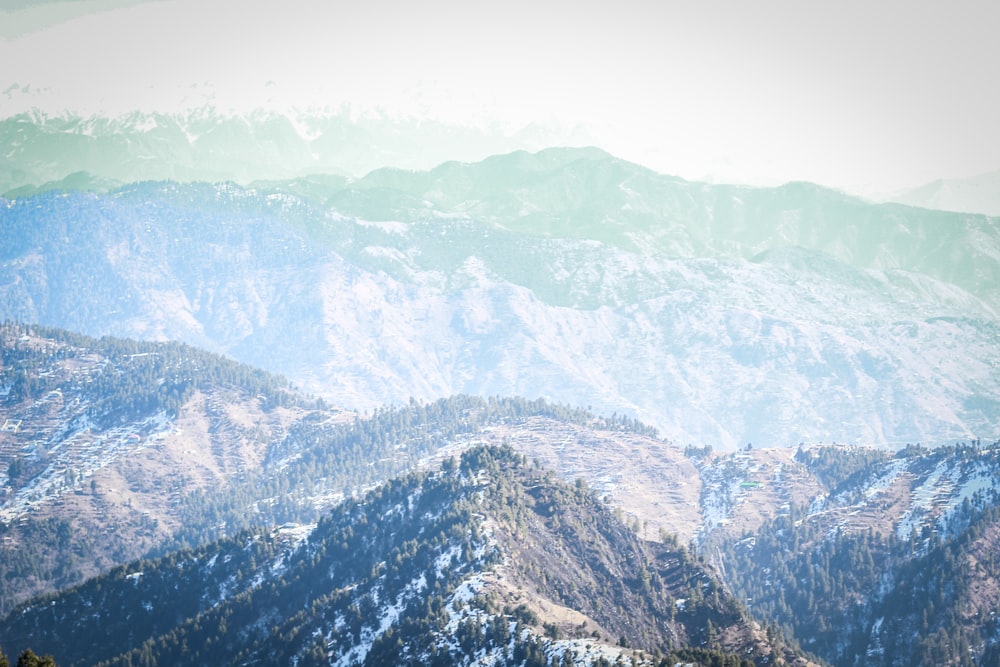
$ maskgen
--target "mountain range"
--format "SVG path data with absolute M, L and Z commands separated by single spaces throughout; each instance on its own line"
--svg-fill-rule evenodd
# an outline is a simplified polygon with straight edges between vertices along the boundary
M 553 145 L 584 145 L 592 143 L 584 129 L 530 124 L 515 132 L 494 127 L 474 127 L 354 111 L 349 106 L 336 110 L 269 111 L 262 109 L 239 114 L 208 107 L 173 113 L 136 111 L 119 115 L 82 115 L 68 111 L 54 114 L 33 110 L 0 118 L 0 144 L 9 147 L 0 158 L 0 194 L 11 196 L 58 188 L 102 190 L 142 180 L 212 181 L 231 180 L 245 185 L 253 181 L 330 173 L 357 178 L 384 166 L 422 170 L 453 160 L 472 162 L 497 154 L 520 150 L 536 151 Z M 892 192 L 857 192 L 874 200 L 948 211 L 1000 216 L 1000 184 L 997 171 L 967 178 L 941 179 Z
M 0 144 L 6 148 L 0 158 L 0 193 L 9 196 L 54 188 L 101 189 L 144 180 L 206 181 L 230 180 L 243 183 L 261 179 L 297 177 L 320 173 L 359 176 L 388 164 L 404 168 L 429 168 L 447 160 L 477 160 L 492 154 L 526 148 L 535 149 L 572 140 L 565 132 L 541 125 L 531 125 L 512 133 L 419 120 L 353 113 L 350 109 L 319 112 L 278 113 L 261 110 L 241 115 L 221 113 L 210 106 L 182 113 L 133 112 L 119 116 L 82 116 L 68 112 L 56 115 L 33 111 L 0 118 Z
M 5 641 L 53 653 L 67 664 L 177 663 L 179 654 L 226 662 L 291 660 L 377 664 L 386 641 L 415 661 L 437 652 L 452 662 L 482 650 L 494 664 L 570 650 L 585 665 L 617 660 L 625 647 L 651 658 L 694 650 L 747 657 L 759 665 L 804 659 L 800 647 L 834 665 L 947 663 L 963 656 L 994 660 L 1000 632 L 995 619 L 1000 480 L 1000 442 L 973 441 L 931 449 L 913 445 L 900 451 L 845 445 L 749 448 L 729 453 L 671 443 L 629 417 L 600 418 L 572 408 L 521 399 L 455 397 L 430 404 L 414 402 L 364 417 L 327 406 L 265 373 L 178 343 L 144 343 L 8 324 L 3 329 L 0 465 L 7 473 L 0 518 Z M 458 650 L 456 615 L 481 583 L 494 598 L 473 604 L 479 628 L 502 622 L 527 644 L 471 643 Z M 428 601 L 429 583 L 443 577 L 440 604 Z M 455 572 L 427 574 L 451 552 Z M 397 562 L 392 587 L 377 564 Z M 361 613 L 349 636 L 340 636 L 349 613 Z M 464 543 L 420 537 L 440 530 Z M 422 617 L 419 606 L 450 610 L 443 615 Z M 535 629 L 524 636 L 510 629 L 518 620 Z M 450 529 L 459 507 L 464 529 Z M 656 595 L 642 582 L 659 578 Z M 316 583 L 307 595 L 295 581 Z
M 766 188 L 689 182 L 632 164 L 593 147 L 508 151 L 534 140 L 338 115 L 228 117 L 207 109 L 187 116 L 137 113 L 115 119 L 21 114 L 0 123 L 0 585 L 0 645 L 52 654 L 63 665 L 271 664 L 714 665 L 974 665 L 1000 662 L 1000 542 L 1000 218 L 868 201 L 805 182 Z
M 7 317 L 86 333 L 185 342 L 282 375 L 334 405 L 363 410 L 416 398 L 425 401 L 456 394 L 529 396 L 637 417 L 677 442 L 722 448 L 835 441 L 903 446 L 908 443 L 938 444 L 996 433 L 1000 418 L 997 365 L 1000 244 L 996 218 L 867 203 L 805 182 L 769 189 L 691 183 L 652 172 L 594 149 L 553 149 L 534 154 L 517 152 L 474 163 L 447 163 L 425 173 L 383 168 L 357 180 L 325 176 L 253 184 L 145 182 L 98 193 L 64 189 L 7 198 L 0 209 L 0 309 Z
M 343 503 L 316 524 L 245 533 L 204 548 L 122 568 L 54 598 L 25 607 L 9 617 L 3 627 L 4 637 L 15 642 L 46 641 L 67 665 L 175 664 L 207 661 L 226 664 L 489 664 L 493 665 L 624 664 L 638 657 L 665 665 L 688 653 L 732 661 L 725 664 L 807 664 L 769 638 L 722 589 L 714 575 L 684 550 L 641 542 L 583 487 L 563 485 L 510 450 L 478 448 L 447 460 L 438 474 L 411 476 L 385 484 L 357 500 Z
M 894 194 L 892 200 L 899 203 L 926 208 L 986 214 L 995 217 L 1000 215 L 1000 170 L 966 178 L 956 179 L 940 179 Z

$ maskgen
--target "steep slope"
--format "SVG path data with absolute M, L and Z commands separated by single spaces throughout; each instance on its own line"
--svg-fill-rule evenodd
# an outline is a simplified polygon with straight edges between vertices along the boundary
M 232 479 L 259 465 L 270 440 L 286 433 L 290 425 L 313 412 L 310 399 L 289 389 L 285 380 L 187 346 L 104 339 L 99 341 L 61 331 L 6 324 L 0 326 L 0 465 L 0 566 L 6 583 L 0 593 L 0 610 L 31 594 L 72 583 L 139 556 L 168 539 L 184 527 L 178 509 L 186 495 L 208 488 L 227 489 Z
M 517 664 L 540 665 L 571 656 L 576 664 L 609 664 L 638 650 L 657 653 L 690 648 L 727 653 L 761 664 L 806 663 L 764 637 L 720 586 L 713 573 L 684 551 L 641 542 L 582 487 L 560 485 L 509 450 L 478 448 L 445 462 L 441 472 L 392 480 L 361 499 L 338 506 L 298 543 L 285 533 L 249 534 L 192 552 L 130 566 L 54 598 L 35 602 L 6 618 L 0 632 L 13 645 L 46 645 L 62 664 L 179 664 L 192 662 L 226 664 Z
M 316 405 L 273 377 L 186 346 L 103 339 L 5 324 L 0 409 L 0 472 L 6 470 L 0 560 L 5 608 L 35 592 L 55 590 L 138 557 L 235 535 L 227 549 L 245 550 L 250 534 L 263 551 L 238 556 L 236 570 L 220 570 L 212 581 L 197 580 L 155 608 L 177 607 L 185 618 L 205 612 L 203 591 L 220 590 L 211 603 L 262 584 L 267 577 L 246 574 L 263 562 L 282 572 L 278 554 L 294 548 L 306 528 L 343 500 L 408 469 L 427 465 L 481 443 L 505 444 L 556 471 L 571 487 L 537 483 L 541 470 L 526 469 L 532 480 L 520 486 L 507 480 L 478 488 L 479 514 L 492 516 L 492 538 L 521 565 L 493 582 L 497 604 L 545 619 L 549 634 L 597 633 L 636 646 L 674 647 L 709 639 L 688 627 L 623 625 L 617 610 L 650 606 L 652 617 L 670 618 L 670 608 L 601 578 L 608 572 L 623 580 L 674 580 L 673 569 L 697 559 L 675 545 L 691 543 L 691 552 L 703 554 L 762 623 L 772 624 L 834 664 L 850 664 L 861 656 L 873 665 L 954 655 L 953 648 L 966 645 L 974 656 L 990 656 L 995 635 L 989 610 L 998 598 L 994 557 L 1000 444 L 972 443 L 930 450 L 914 445 L 899 451 L 843 445 L 717 452 L 708 447 L 678 447 L 628 417 L 598 419 L 584 412 L 531 400 L 463 397 L 383 409 L 364 419 Z M 630 572 L 640 560 L 621 561 L 583 513 L 593 506 L 592 492 L 632 529 L 614 540 L 658 539 L 661 544 L 643 546 L 660 566 Z M 577 561 L 580 554 L 593 554 L 602 568 Z M 897 642 L 912 631 L 922 642 Z M 657 562 L 659 548 L 675 554 Z M 674 601 L 690 597 L 674 588 Z M 151 632 L 173 633 L 160 623 Z
M 0 590 L 0 611 L 29 596 L 64 587 L 139 557 L 183 545 L 196 546 L 251 527 L 312 522 L 341 499 L 469 445 L 497 426 L 542 417 L 590 432 L 608 428 L 649 431 L 640 425 L 602 422 L 580 411 L 519 399 L 482 399 L 460 396 L 432 403 L 380 409 L 366 419 L 320 403 L 288 387 L 284 380 L 202 351 L 179 344 L 157 344 L 107 338 L 97 340 L 56 330 L 5 323 L 0 331 L 0 575 L 6 583 Z
M 843 448 L 800 451 L 797 458 L 829 480 L 831 489 L 808 504 L 790 503 L 783 512 L 742 533 L 715 532 L 705 543 L 721 562 L 736 595 L 751 601 L 755 614 L 781 626 L 802 645 L 836 665 L 957 664 L 977 663 L 993 652 L 1000 637 L 992 610 L 998 598 L 996 560 L 989 551 L 996 545 L 1000 485 L 1000 442 L 984 447 L 976 443 L 929 451 L 912 447 L 892 457 Z
M 429 172 L 379 171 L 355 182 L 310 179 L 244 189 L 233 185 L 139 184 L 109 194 L 51 193 L 6 201 L 0 209 L 0 227 L 7 242 L 0 255 L 0 311 L 11 317 L 102 335 L 183 340 L 287 376 L 333 403 L 356 409 L 459 394 L 532 396 L 637 417 L 678 442 L 726 448 L 806 442 L 942 443 L 995 432 L 1000 416 L 998 376 L 1000 239 L 995 219 L 868 204 L 805 183 L 759 190 L 687 183 L 647 171 L 596 150 L 563 150 L 505 155 L 471 165 L 449 163 Z
M 499 445 L 505 442 L 524 455 L 559 474 L 567 482 L 582 480 L 599 497 L 620 510 L 626 522 L 645 539 L 658 540 L 662 535 L 676 537 L 684 544 L 690 544 L 702 529 L 702 478 L 696 462 L 674 443 L 660 439 L 648 430 L 624 420 L 605 425 L 597 423 L 582 424 L 541 415 L 494 424 L 478 436 L 483 442 Z
M 706 447 L 661 447 L 637 434 L 589 433 L 536 419 L 496 430 L 526 454 L 556 466 L 567 479 L 582 478 L 624 511 L 635 532 L 670 541 L 669 533 L 679 533 L 716 566 L 731 589 L 760 622 L 779 628 L 813 653 L 835 665 L 994 664 L 999 636 L 993 611 L 998 600 L 996 551 L 998 502 L 1000 498 L 1000 443 L 972 442 L 932 449 L 912 445 L 895 453 L 880 448 L 834 445 L 718 453 Z

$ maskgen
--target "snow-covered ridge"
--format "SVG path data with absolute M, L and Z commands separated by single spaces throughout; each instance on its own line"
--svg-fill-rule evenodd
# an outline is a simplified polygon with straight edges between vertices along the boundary
M 1000 496 L 1000 444 L 981 444 L 978 440 L 953 447 L 890 458 L 861 476 L 839 483 L 835 489 L 829 489 L 802 464 L 792 459 L 793 450 L 757 450 L 697 460 L 702 482 L 701 515 L 698 536 L 701 541 L 717 530 L 739 536 L 745 530 L 753 530 L 765 519 L 789 515 L 794 508 L 799 521 L 810 521 L 826 527 L 827 534 L 833 536 L 871 529 L 904 540 L 929 530 L 942 536 L 953 535 L 964 528 L 971 508 L 988 506 Z M 841 446 L 841 451 L 848 452 L 853 448 Z

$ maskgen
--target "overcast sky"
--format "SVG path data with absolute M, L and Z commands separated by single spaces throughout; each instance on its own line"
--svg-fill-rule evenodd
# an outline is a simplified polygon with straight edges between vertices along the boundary
M 135 109 L 170 110 L 209 102 L 221 108 L 351 107 L 513 129 L 534 121 L 584 127 L 592 142 L 618 155 L 685 178 L 767 183 L 805 179 L 857 191 L 884 191 L 920 184 L 939 177 L 962 177 L 1000 169 L 1000 85 L 999 2 L 829 1 L 577 1 L 507 0 L 503 2 L 370 0 L 354 2 L 308 0 L 262 3 L 251 0 L 91 0 L 61 3 L 0 0 L 0 115 L 7 116 L 33 106 L 49 111 L 120 112 Z

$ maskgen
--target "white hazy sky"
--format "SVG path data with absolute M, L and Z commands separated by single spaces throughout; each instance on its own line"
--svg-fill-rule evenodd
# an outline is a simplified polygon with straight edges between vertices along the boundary
M 263 3 L 252 0 L 78 0 L 71 2 L 0 1 L 0 117 L 35 107 L 48 111 L 123 112 L 131 109 L 170 110 L 210 103 L 222 108 L 351 107 L 513 129 L 533 121 L 583 127 L 591 141 L 617 155 L 684 178 L 766 183 L 798 179 L 870 193 L 917 185 L 939 177 L 963 177 L 1000 169 L 1000 39 L 1000 1 L 849 0 L 674 1 L 634 0 L 375 1 L 303 0 Z

